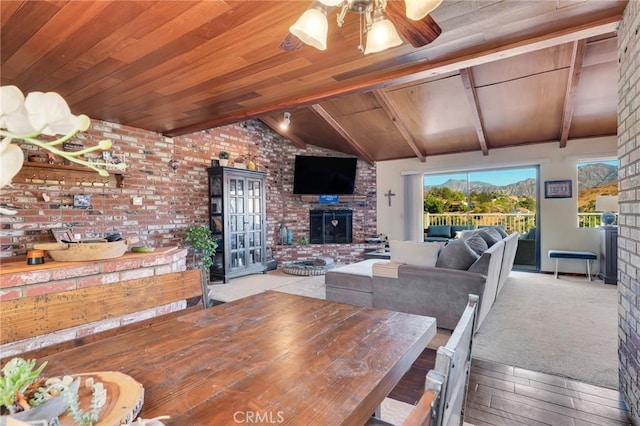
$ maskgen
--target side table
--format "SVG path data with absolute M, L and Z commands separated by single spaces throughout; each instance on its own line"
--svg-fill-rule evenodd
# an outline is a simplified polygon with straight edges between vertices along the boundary
M 367 251 L 366 251 L 364 255 L 365 259 L 390 259 L 390 251 L 391 250 L 387 249 L 383 252 L 381 252 L 376 249 L 373 250 Z

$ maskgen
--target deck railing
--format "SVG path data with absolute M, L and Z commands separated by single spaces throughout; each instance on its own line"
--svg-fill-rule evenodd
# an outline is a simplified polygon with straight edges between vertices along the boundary
M 522 234 L 526 233 L 532 228 L 536 226 L 536 215 L 532 213 L 513 214 L 493 213 L 470 214 L 464 213 L 450 213 L 438 214 L 424 213 L 424 229 L 431 225 L 460 225 L 489 226 L 503 226 L 508 234 L 516 231 Z M 578 221 L 577 226 L 581 228 L 592 228 L 599 227 L 601 223 L 601 213 L 578 213 Z

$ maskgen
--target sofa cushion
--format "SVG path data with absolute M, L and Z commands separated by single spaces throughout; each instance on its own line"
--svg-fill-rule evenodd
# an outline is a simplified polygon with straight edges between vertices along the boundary
M 469 236 L 465 241 L 473 251 L 480 255 L 488 249 L 489 247 L 487 243 L 484 238 L 477 234 L 472 234 L 474 235 Z
M 419 266 L 424 266 L 431 267 L 435 266 L 438 256 L 442 244 L 437 242 L 428 242 L 402 241 L 393 240 L 389 241 L 391 261 Z
M 427 236 L 430 237 L 438 237 L 451 238 L 452 234 L 450 225 L 440 225 L 438 226 L 429 226 L 427 232 Z
M 440 250 L 436 264 L 437 267 L 452 269 L 467 270 L 479 257 L 469 246 L 465 241 L 466 240 L 458 239 L 450 242 Z
M 536 227 L 532 227 L 528 232 L 521 237 L 521 238 L 531 240 L 535 240 L 536 236 Z
M 498 232 L 502 238 L 506 238 L 509 234 L 500 226 L 496 226 L 496 227 L 491 228 Z
M 453 225 L 451 226 L 452 230 L 452 234 L 455 235 L 457 231 L 458 232 L 466 231 L 475 229 L 475 225 Z
M 477 236 L 478 235 L 484 239 L 487 243 L 488 247 L 490 247 L 502 239 L 496 231 L 489 228 L 485 228 L 487 229 L 482 229 L 478 231 L 477 232 Z
M 386 260 L 376 259 L 369 259 L 363 261 L 339 267 L 328 271 L 325 275 L 325 285 L 340 288 L 366 292 L 372 292 L 371 277 L 372 279 L 372 264 L 379 262 L 387 262 Z

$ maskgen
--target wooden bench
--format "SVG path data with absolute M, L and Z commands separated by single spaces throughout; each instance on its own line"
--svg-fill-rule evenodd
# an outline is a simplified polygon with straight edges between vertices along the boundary
M 63 330 L 139 312 L 184 300 L 190 300 L 198 304 L 203 296 L 203 283 L 200 269 L 185 271 L 77 289 L 61 292 L 4 301 L 0 301 L 0 316 L 2 320 L 2 333 L 0 337 L 0 345 L 38 337 Z M 49 352 L 56 352 L 70 346 L 76 346 L 98 338 L 89 336 L 53 345 L 57 348 Z M 163 321 L 165 316 L 173 316 L 186 313 L 198 307 L 194 306 L 188 310 L 160 315 L 141 322 L 146 325 L 159 321 Z M 94 335 L 103 337 L 118 333 L 118 329 Z M 127 325 L 116 328 L 132 328 Z M 46 352 L 40 351 L 40 356 Z
M 591 281 L 590 262 L 597 259 L 597 255 L 595 253 L 588 251 L 557 250 L 548 250 L 548 257 L 551 259 L 555 259 L 555 271 L 554 275 L 557 280 L 558 276 L 558 259 L 577 259 L 586 260 L 586 265 L 587 277 L 589 281 Z

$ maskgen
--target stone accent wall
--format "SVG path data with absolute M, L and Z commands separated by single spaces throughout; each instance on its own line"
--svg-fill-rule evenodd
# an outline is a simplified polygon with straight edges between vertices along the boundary
M 632 414 L 633 424 L 640 425 L 640 240 L 640 205 L 639 201 L 640 189 L 640 108 L 640 43 L 639 39 L 640 19 L 640 2 L 630 1 L 626 8 L 623 20 L 618 31 L 619 82 L 618 89 L 618 147 L 619 169 L 619 200 L 620 204 L 618 244 L 619 334 L 619 375 L 620 389 Z
M 157 247 L 183 245 L 183 236 L 189 226 L 195 224 L 207 224 L 208 207 L 206 169 L 221 150 L 229 151 L 232 159 L 240 156 L 251 159 L 259 164 L 259 169 L 267 171 L 267 249 L 276 243 L 279 224 L 282 220 L 294 233 L 295 242 L 301 235 L 308 235 L 308 211 L 313 206 L 300 201 L 300 197 L 292 194 L 294 158 L 296 154 L 341 156 L 342 154 L 312 146 L 299 149 L 258 121 L 250 120 L 245 122 L 175 138 L 167 138 L 158 133 L 101 121 L 93 121 L 91 129 L 82 136 L 88 142 L 94 143 L 107 137 L 114 141 L 113 154 L 128 164 L 123 188 L 82 187 L 69 185 L 39 185 L 15 182 L 13 188 L 5 188 L 0 195 L 0 203 L 16 206 L 20 210 L 16 216 L 0 216 L 0 258 L 23 256 L 36 242 L 51 241 L 50 228 L 72 228 L 77 237 L 83 239 L 99 238 L 118 230 L 125 237 L 138 236 L 141 244 Z M 375 166 L 359 161 L 356 182 L 356 194 L 366 196 L 366 201 L 344 206 L 354 209 L 354 242 L 361 242 L 365 236 L 376 234 L 375 185 Z M 91 209 L 81 209 L 72 207 L 74 194 L 91 194 Z M 179 169 L 174 173 L 167 163 L 172 159 L 179 160 Z M 132 197 L 142 197 L 142 206 L 133 206 Z M 36 147 L 24 145 L 32 150 Z

